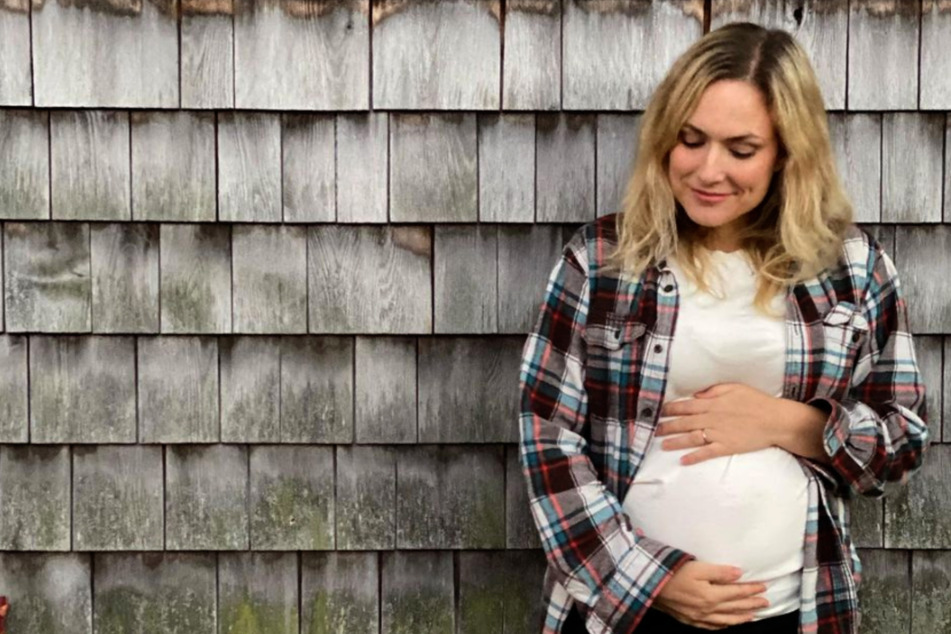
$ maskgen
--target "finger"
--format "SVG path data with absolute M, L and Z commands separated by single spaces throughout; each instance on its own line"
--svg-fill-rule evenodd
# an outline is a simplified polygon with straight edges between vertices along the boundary
M 659 424 L 655 431 L 655 436 L 666 436 L 676 434 L 687 433 L 702 428 L 706 425 L 705 418 L 695 415 L 693 416 L 686 416 L 667 421 Z
M 763 594 L 766 590 L 766 586 L 758 581 L 753 583 L 731 584 L 711 584 L 709 588 L 712 600 L 719 604 L 735 601 L 740 601 L 755 598 L 763 598 L 758 596 Z
M 735 566 L 711 563 L 700 561 L 693 561 L 695 571 L 694 576 L 695 578 L 717 584 L 744 585 L 735 583 L 743 574 L 743 570 Z
M 727 455 L 720 443 L 712 442 L 680 458 L 680 463 L 685 466 L 693 465 L 703 461 L 718 457 Z
M 751 612 L 736 614 L 716 613 L 704 616 L 698 627 L 704 627 L 704 629 L 717 629 L 749 622 L 753 620 L 754 616 Z
M 707 404 L 695 399 L 687 399 L 675 401 L 666 402 L 662 405 L 661 412 L 661 416 L 687 416 L 704 412 L 707 408 Z
M 694 430 L 694 431 L 669 438 L 663 441 L 661 445 L 662 449 L 667 450 L 686 449 L 700 447 L 705 444 L 701 430 Z

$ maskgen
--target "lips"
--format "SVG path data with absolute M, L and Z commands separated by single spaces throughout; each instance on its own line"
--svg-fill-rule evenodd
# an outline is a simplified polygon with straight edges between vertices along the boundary
M 692 189 L 696 197 L 701 200 L 707 202 L 715 202 L 722 201 L 730 195 L 729 193 L 706 192 L 702 190 Z

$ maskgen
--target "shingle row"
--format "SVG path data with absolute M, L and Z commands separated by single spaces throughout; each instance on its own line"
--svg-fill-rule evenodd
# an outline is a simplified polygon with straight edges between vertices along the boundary
M 78 446 L 0 445 L 0 551 L 149 551 L 242 550 L 267 551 L 300 550 L 471 549 L 533 548 L 539 545 L 528 506 L 526 489 L 514 446 L 296 446 L 217 444 L 213 445 L 125 446 L 116 445 Z
M 620 110 L 643 109 L 649 94 L 675 58 L 703 33 L 704 3 L 691 0 L 623 1 L 557 0 L 441 0 L 432 3 L 403 0 L 336 0 L 312 6 L 288 0 L 191 0 L 124 4 L 98 0 L 77 5 L 36 1 L 6 2 L 0 12 L 0 104 L 63 107 L 225 108 L 295 110 L 431 109 L 454 110 Z M 943 0 L 832 0 L 783 4 L 772 0 L 716 0 L 709 5 L 711 27 L 742 19 L 793 31 L 812 57 L 829 108 L 860 110 L 951 109 L 951 64 L 945 50 L 951 35 L 951 12 Z

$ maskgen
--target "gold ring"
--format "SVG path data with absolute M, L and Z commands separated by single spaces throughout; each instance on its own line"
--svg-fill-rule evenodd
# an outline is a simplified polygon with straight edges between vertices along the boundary
M 701 434 L 704 441 L 704 444 L 710 444 L 711 442 L 707 437 L 705 429 L 701 429 Z

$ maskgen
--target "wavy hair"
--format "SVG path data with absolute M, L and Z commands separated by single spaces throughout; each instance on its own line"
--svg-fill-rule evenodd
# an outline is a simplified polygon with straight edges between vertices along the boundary
M 674 255 L 688 276 L 702 289 L 710 290 L 703 273 L 710 263 L 708 252 L 701 247 L 710 230 L 693 222 L 675 198 L 667 175 L 670 152 L 677 145 L 681 129 L 695 109 L 705 88 L 719 80 L 743 80 L 760 89 L 778 137 L 780 169 L 774 172 L 764 200 L 744 217 L 748 220 L 740 233 L 740 246 L 748 255 L 759 276 L 754 304 L 765 313 L 771 297 L 789 285 L 810 278 L 834 264 L 840 252 L 845 231 L 853 220 L 852 206 L 839 180 L 830 142 L 826 112 L 817 79 L 806 53 L 789 33 L 744 22 L 725 25 L 703 36 L 678 58 L 652 96 L 641 120 L 637 157 L 617 216 L 618 248 L 607 258 L 608 267 L 638 275 L 652 263 Z

